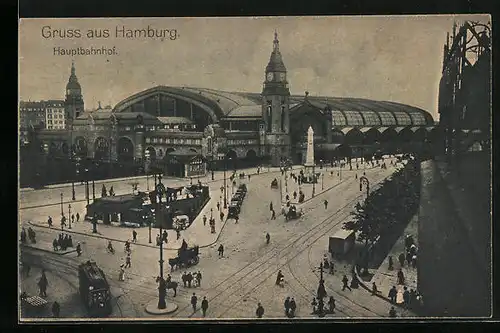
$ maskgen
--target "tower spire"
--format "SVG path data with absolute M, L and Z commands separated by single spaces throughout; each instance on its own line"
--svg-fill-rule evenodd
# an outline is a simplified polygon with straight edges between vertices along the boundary
M 279 50 L 279 43 L 277 30 L 275 29 L 274 35 L 274 39 L 273 44 L 274 45 L 273 49 L 275 50 Z
M 75 75 L 75 71 L 74 60 L 72 60 L 71 69 L 71 75 Z

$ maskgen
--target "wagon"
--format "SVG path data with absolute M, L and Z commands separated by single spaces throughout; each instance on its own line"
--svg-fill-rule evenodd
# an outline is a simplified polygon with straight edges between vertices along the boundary
M 271 182 L 271 188 L 278 188 L 278 182 L 276 178 Z
M 178 250 L 178 258 L 177 256 L 178 261 L 182 266 L 187 267 L 198 264 L 199 262 L 199 246 L 195 246 L 191 248 L 181 249 Z

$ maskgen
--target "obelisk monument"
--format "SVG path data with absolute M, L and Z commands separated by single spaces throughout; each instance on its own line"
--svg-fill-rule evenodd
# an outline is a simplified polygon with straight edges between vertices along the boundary
M 314 132 L 311 125 L 308 129 L 307 140 L 306 161 L 304 165 L 304 166 L 309 167 L 315 166 L 314 165 Z

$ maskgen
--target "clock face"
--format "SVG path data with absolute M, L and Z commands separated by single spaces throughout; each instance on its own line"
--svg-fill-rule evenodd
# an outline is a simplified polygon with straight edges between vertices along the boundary
M 280 81 L 285 81 L 286 77 L 286 73 L 280 73 Z
M 267 74 L 267 81 L 271 81 L 272 80 L 274 75 L 272 74 L 274 73 L 270 72 Z

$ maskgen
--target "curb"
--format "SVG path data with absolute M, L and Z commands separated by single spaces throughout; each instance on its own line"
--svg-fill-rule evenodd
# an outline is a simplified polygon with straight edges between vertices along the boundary
M 31 245 L 21 244 L 21 248 L 22 247 L 30 248 L 31 249 L 45 252 L 58 255 L 65 255 L 67 254 L 76 252 L 76 249 L 69 251 L 61 252 L 57 251 L 53 251 L 45 249 L 32 246 Z

